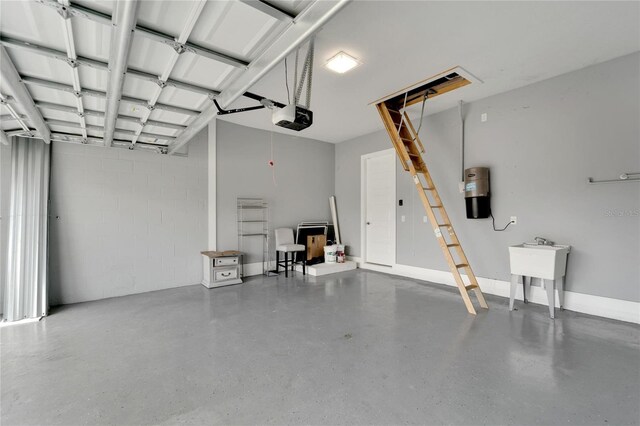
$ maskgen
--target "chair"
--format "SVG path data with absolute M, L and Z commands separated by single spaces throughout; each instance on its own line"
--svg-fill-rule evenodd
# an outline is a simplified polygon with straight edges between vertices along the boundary
M 302 263 L 303 275 L 306 275 L 306 249 L 304 245 L 294 243 L 293 229 L 289 228 L 279 228 L 275 230 L 276 252 L 276 273 L 279 273 L 279 267 L 284 265 L 285 271 L 285 277 L 288 277 L 289 258 L 289 254 L 291 254 L 291 267 L 292 271 L 295 264 L 298 263 Z M 295 263 L 295 254 L 302 251 L 302 260 Z M 279 257 L 281 251 L 284 253 L 284 261 L 282 264 Z

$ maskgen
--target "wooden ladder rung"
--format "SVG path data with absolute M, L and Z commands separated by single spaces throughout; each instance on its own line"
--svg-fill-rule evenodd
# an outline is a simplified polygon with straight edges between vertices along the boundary
M 400 139 L 404 142 L 413 143 L 413 140 L 411 139 L 400 137 Z
M 402 115 L 403 114 L 399 111 L 391 109 L 387 109 L 390 113 L 394 113 Z
M 443 205 L 430 205 L 431 208 L 444 208 Z
M 465 286 L 465 289 L 468 291 L 473 289 L 478 288 L 478 286 L 474 284 L 469 285 Z
M 420 155 L 412 153 L 407 151 L 408 155 L 413 158 L 420 158 Z
M 438 223 L 438 225 L 437 223 L 438 227 L 447 227 L 452 225 L 449 223 Z
M 422 187 L 424 191 L 425 190 L 430 191 L 434 191 L 435 189 L 435 187 Z
M 460 246 L 460 244 L 454 243 L 450 244 L 447 244 L 446 247 L 448 247 L 448 248 Z
M 460 263 L 462 264 L 455 264 L 455 266 L 457 269 L 461 269 L 469 266 L 469 265 L 465 263 Z

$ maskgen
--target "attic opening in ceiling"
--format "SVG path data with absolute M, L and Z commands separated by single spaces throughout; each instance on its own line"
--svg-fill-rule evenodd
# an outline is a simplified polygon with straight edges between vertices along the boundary
M 433 76 L 372 102 L 371 104 L 378 104 L 384 101 L 388 105 L 394 105 L 397 109 L 406 108 L 421 102 L 427 97 L 430 99 L 468 85 L 474 82 L 479 83 L 483 82 L 462 68 L 458 66 Z

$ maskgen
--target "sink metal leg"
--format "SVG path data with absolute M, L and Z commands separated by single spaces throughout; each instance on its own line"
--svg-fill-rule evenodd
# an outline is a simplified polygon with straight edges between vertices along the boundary
M 555 280 L 543 280 L 546 289 L 548 301 L 549 306 L 550 318 L 555 319 Z
M 527 276 L 523 276 L 523 299 L 525 304 L 529 303 L 528 302 L 528 298 L 530 293 L 531 277 Z
M 557 281 L 556 279 L 557 286 L 559 303 L 561 311 L 562 310 L 564 310 L 564 277 L 560 277 Z
M 511 278 L 510 295 L 509 310 L 512 311 L 514 306 L 515 296 L 517 288 L 519 277 L 518 275 L 513 275 L 512 273 Z

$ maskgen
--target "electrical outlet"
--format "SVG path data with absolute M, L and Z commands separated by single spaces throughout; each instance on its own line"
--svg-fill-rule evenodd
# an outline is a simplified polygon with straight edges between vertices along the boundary
M 406 217 L 405 215 L 401 215 L 401 222 L 405 222 L 406 221 Z
M 488 118 L 487 115 L 487 113 L 482 113 L 481 116 L 481 122 L 486 122 Z
M 510 219 L 510 223 L 514 224 L 515 226 L 517 223 L 517 216 L 511 216 Z
M 427 216 L 423 216 L 423 223 L 427 223 L 428 222 L 428 218 Z

